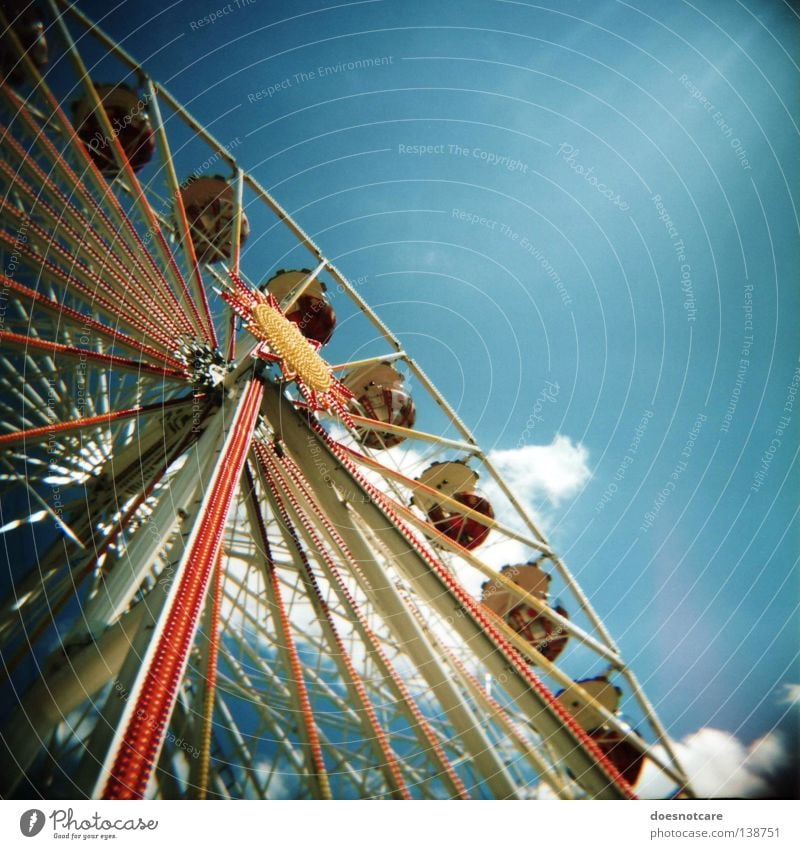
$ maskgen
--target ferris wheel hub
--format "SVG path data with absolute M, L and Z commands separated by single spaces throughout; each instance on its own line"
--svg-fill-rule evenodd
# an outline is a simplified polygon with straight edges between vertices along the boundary
M 222 382 L 226 374 L 233 370 L 235 363 L 231 360 L 227 360 L 220 349 L 211 345 L 207 342 L 196 339 L 190 339 L 182 342 L 176 353 L 180 361 L 184 363 L 188 378 L 192 385 L 198 388 L 214 388 Z

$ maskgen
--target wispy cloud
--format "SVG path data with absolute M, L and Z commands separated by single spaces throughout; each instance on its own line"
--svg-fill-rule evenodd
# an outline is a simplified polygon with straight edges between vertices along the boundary
M 704 726 L 674 745 L 679 759 L 687 773 L 695 793 L 702 798 L 771 798 L 776 791 L 776 785 L 796 757 L 791 740 L 780 730 L 771 731 L 748 746 L 729 732 Z M 637 791 L 643 798 L 663 798 L 675 790 L 674 785 L 650 764 L 646 763 Z
M 800 684 L 784 684 L 784 696 L 779 703 L 792 705 L 800 707 Z
M 517 496 L 532 504 L 545 496 L 553 506 L 558 506 L 563 500 L 576 494 L 591 476 L 588 464 L 588 450 L 580 443 L 575 443 L 567 436 L 558 433 L 549 445 L 529 445 L 518 448 L 490 451 L 489 458 L 497 467 Z

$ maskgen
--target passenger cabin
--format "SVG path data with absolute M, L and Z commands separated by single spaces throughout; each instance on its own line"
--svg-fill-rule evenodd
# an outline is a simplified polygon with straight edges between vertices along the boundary
M 7 20 L 14 25 L 10 28 L 18 39 L 26 55 L 37 69 L 42 70 L 48 63 L 48 46 L 44 31 L 44 25 L 41 14 L 36 5 L 25 0 L 15 0 L 1 4 Z M 25 78 L 25 62 L 19 56 L 10 33 L 1 33 L 0 38 L 0 75 L 13 85 L 20 85 Z
M 234 190 L 224 178 L 218 175 L 189 178 L 180 190 L 197 259 L 202 263 L 213 263 L 231 259 L 232 254 L 232 241 L 236 210 Z M 239 244 L 244 244 L 249 235 L 250 224 L 243 210 L 242 212 Z
M 418 482 L 439 492 L 461 505 L 489 519 L 495 518 L 490 502 L 475 492 L 479 475 L 462 461 L 435 462 L 418 478 Z M 443 500 L 439 500 L 432 494 L 417 491 L 412 502 L 423 510 L 434 527 L 449 538 L 469 550 L 475 549 L 485 541 L 490 529 L 478 519 L 465 515 Z
M 331 339 L 336 323 L 336 314 L 325 294 L 326 288 L 323 282 L 315 278 L 286 312 L 286 317 L 297 325 L 304 337 L 324 345 Z M 273 295 L 280 303 L 312 273 L 310 269 L 290 270 L 279 269 L 260 289 Z
M 413 428 L 416 420 L 416 409 L 411 395 L 403 386 L 404 376 L 388 363 L 362 365 L 349 372 L 343 379 L 343 383 L 355 395 L 351 407 L 355 413 L 382 423 L 405 428 Z M 380 430 L 357 423 L 357 430 L 362 444 L 373 449 L 386 449 L 402 443 L 406 438 L 403 434 Z
M 512 629 L 526 640 L 549 661 L 555 661 L 566 645 L 568 637 L 562 626 L 531 605 L 515 597 L 511 591 L 497 580 L 485 582 L 482 588 L 482 603 L 503 619 Z M 501 573 L 530 595 L 549 605 L 549 588 L 552 577 L 533 562 L 519 565 L 509 565 L 502 568 Z M 567 611 L 558 601 L 550 607 L 562 617 L 567 618 Z
M 569 687 L 557 694 L 558 701 L 575 719 L 629 784 L 634 785 L 640 777 L 645 758 L 644 754 L 632 743 L 625 739 L 617 730 L 610 727 L 605 718 L 594 706 L 587 704 L 574 687 Z M 610 713 L 617 714 L 622 694 L 621 689 L 613 685 L 603 676 L 580 680 L 574 683 L 579 685 L 598 703 Z
M 114 178 L 120 173 L 120 167 L 114 153 L 114 137 L 118 140 L 128 161 L 135 172 L 140 171 L 152 158 L 155 151 L 155 135 L 147 111 L 146 101 L 135 90 L 123 83 L 115 84 L 95 84 L 95 88 L 104 108 L 111 126 L 111 136 L 104 128 L 92 105 L 92 101 L 87 94 L 73 104 L 73 118 L 77 134 L 88 150 L 89 154 L 104 176 Z

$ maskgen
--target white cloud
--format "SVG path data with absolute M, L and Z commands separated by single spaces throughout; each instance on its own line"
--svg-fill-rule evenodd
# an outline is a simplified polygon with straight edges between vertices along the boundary
M 686 771 L 694 791 L 701 798 L 752 798 L 769 795 L 768 777 L 783 768 L 790 757 L 783 736 L 777 732 L 771 732 L 747 746 L 731 733 L 705 726 L 674 745 L 679 760 Z M 647 761 L 637 789 L 640 796 L 646 798 L 663 798 L 675 790 L 672 782 Z M 664 757 L 663 749 L 656 747 L 657 751 Z
M 489 457 L 518 497 L 530 503 L 544 495 L 555 507 L 564 499 L 575 495 L 590 477 L 591 473 L 587 464 L 588 451 L 581 443 L 573 443 L 568 436 L 557 434 L 550 445 L 533 445 L 512 449 L 491 451 Z
M 800 684 L 784 684 L 784 696 L 779 703 L 782 704 L 787 704 L 795 706 L 800 706 Z

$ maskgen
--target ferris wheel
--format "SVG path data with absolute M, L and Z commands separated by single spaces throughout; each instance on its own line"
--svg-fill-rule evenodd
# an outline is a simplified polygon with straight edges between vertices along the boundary
M 71 4 L 50 2 L 38 11 L 24 3 L 3 4 L 0 193 L 0 335 L 2 530 L 26 555 L 9 563 L 0 621 L 6 711 L 0 730 L 1 795 L 109 798 L 629 798 L 645 763 L 667 775 L 682 794 L 692 794 L 663 726 L 587 596 L 459 416 L 364 298 L 254 176 L 129 55 Z M 339 363 L 326 354 L 342 310 L 357 313 L 380 348 L 376 354 Z M 283 230 L 289 247 L 277 249 L 268 272 L 247 258 L 267 220 Z M 497 570 L 480 553 L 503 539 L 521 544 L 528 556 Z M 188 136 L 206 152 L 183 174 Z

